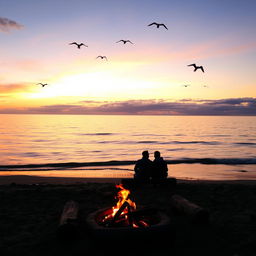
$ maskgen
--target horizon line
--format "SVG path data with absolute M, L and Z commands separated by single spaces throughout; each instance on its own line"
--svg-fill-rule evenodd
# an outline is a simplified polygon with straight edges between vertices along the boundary
M 207 114 L 209 115 L 203 114 L 129 114 L 109 114 L 97 113 L 99 114 L 93 113 L 95 114 L 86 113 L 88 114 L 70 113 L 0 113 L 0 115 L 95 115 L 114 116 L 232 116 L 230 117 L 239 116 L 243 116 L 247 117 L 249 116 L 253 117 L 256 116 L 256 114 L 236 114 L 232 115 L 224 114 L 223 115 L 219 114 L 218 115 L 214 114 Z

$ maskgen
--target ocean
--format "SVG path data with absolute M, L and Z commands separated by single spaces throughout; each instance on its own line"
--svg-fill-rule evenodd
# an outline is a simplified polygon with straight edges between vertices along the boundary
M 0 116 L 0 175 L 28 174 L 43 176 L 80 177 L 132 177 L 134 164 L 137 159 L 141 158 L 141 151 L 148 150 L 152 160 L 154 151 L 158 150 L 168 163 L 169 171 L 169 176 L 186 179 L 231 180 L 256 180 L 256 117 L 238 116 L 158 116 L 104 115 L 31 115 L 9 114 Z

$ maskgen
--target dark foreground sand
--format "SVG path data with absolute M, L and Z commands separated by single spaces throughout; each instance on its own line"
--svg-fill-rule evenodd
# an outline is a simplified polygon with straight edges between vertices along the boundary
M 172 220 L 175 233 L 175 240 L 168 232 L 166 241 L 147 242 L 142 236 L 137 249 L 129 250 L 131 243 L 128 239 L 109 242 L 107 245 L 96 239 L 89 234 L 84 226 L 87 215 L 96 210 L 114 205 L 116 201 L 114 198 L 116 190 L 114 185 L 120 183 L 119 179 L 42 178 L 29 176 L 17 177 L 5 176 L 0 178 L 0 255 L 6 256 L 19 255 L 100 255 L 224 255 L 238 256 L 247 255 L 256 255 L 256 187 L 255 182 L 244 181 L 234 182 L 178 181 L 176 188 L 170 187 L 158 187 L 148 186 L 132 188 L 131 195 L 138 207 L 146 206 L 155 207 L 166 213 Z M 65 203 L 71 199 L 77 201 L 80 207 L 79 213 L 81 224 L 81 234 L 73 241 L 64 241 L 59 239 L 57 235 L 59 220 Z M 177 215 L 170 211 L 170 198 L 173 193 L 179 194 L 206 209 L 210 212 L 210 224 L 196 225 L 187 216 Z

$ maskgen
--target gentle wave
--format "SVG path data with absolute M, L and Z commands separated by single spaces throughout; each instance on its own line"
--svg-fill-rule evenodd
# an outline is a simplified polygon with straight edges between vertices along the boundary
M 164 145 L 181 144 L 194 144 L 211 145 L 217 145 L 224 144 L 216 141 L 161 141 L 147 140 L 143 140 L 141 141 L 124 141 L 121 143 L 128 144 L 160 144 Z
M 0 165 L 0 170 L 3 171 L 9 171 L 13 169 L 20 169 L 45 168 L 46 170 L 50 168 L 64 168 L 62 169 L 71 168 L 81 167 L 100 166 L 114 166 L 133 165 L 137 162 L 135 161 L 118 161 L 112 160 L 114 161 L 96 162 L 86 162 L 82 163 L 76 162 L 51 163 L 43 164 L 38 164 L 16 165 Z M 216 164 L 231 165 L 251 165 L 256 164 L 256 158 L 182 158 L 184 159 L 169 160 L 165 161 L 169 164 L 207 164 L 212 165 Z
M 147 144 L 154 144 L 156 143 L 161 144 L 159 142 L 155 141 L 139 141 L 136 143 Z
M 171 145 L 175 144 L 180 145 L 178 144 L 185 145 L 193 144 L 210 145 L 229 145 L 248 146 L 256 146 L 256 143 L 248 142 L 227 143 L 225 142 L 226 143 L 215 141 L 193 141 L 166 141 L 168 142 L 149 140 L 144 140 L 140 141 L 121 141 L 123 142 L 115 141 L 100 141 L 97 143 L 114 143 L 121 144 L 119 143 L 126 144 L 154 144 L 167 145 Z
M 204 164 L 213 164 L 234 165 L 251 165 L 256 164 L 256 158 L 184 158 L 182 159 L 166 161 L 171 164 L 191 164 L 195 163 Z
M 99 140 L 95 143 L 100 144 L 126 144 L 130 145 L 135 144 L 152 144 L 167 145 L 171 145 L 188 144 L 192 144 L 211 145 L 219 145 L 223 144 L 224 146 L 224 143 L 222 143 L 215 141 L 166 141 L 168 142 L 162 141 L 148 140 L 134 141 L 128 140 L 130 141 L 125 141 L 109 140 L 105 140 L 103 141 Z
M 239 142 L 237 143 L 233 143 L 236 145 L 249 146 L 256 146 L 256 143 L 246 142 Z
M 199 144 L 212 145 L 216 145 L 220 144 L 220 142 L 214 141 L 173 141 L 169 143 L 178 144 Z
M 143 140 L 141 141 L 124 141 L 121 143 L 130 144 L 135 144 L 133 143 L 142 144 L 157 144 L 164 145 L 181 144 L 194 144 L 211 145 L 218 145 L 222 144 L 222 143 L 215 141 L 168 141 L 166 142 L 150 140 Z
M 105 132 L 107 133 L 80 133 L 76 135 L 80 135 L 93 136 L 102 136 L 115 135 L 114 133 L 109 133 Z

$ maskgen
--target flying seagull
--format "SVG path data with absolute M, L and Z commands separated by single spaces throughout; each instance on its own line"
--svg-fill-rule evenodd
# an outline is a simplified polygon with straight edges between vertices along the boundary
M 181 85 L 184 87 L 189 87 L 191 85 Z
M 77 42 L 73 42 L 68 45 L 76 45 L 79 50 L 81 47 L 82 46 L 88 47 L 88 46 L 82 43 L 78 44 Z
M 203 73 L 204 71 L 204 70 L 203 66 L 196 66 L 196 64 L 191 64 L 186 66 L 193 66 L 194 68 L 194 73 L 197 69 L 201 69 Z
M 149 26 L 156 25 L 158 29 L 160 26 L 162 26 L 168 30 L 168 29 L 165 24 L 162 23 L 162 24 L 154 22 L 148 25 Z
M 96 59 L 99 58 L 104 59 L 104 57 L 107 61 L 107 57 L 105 56 L 103 56 L 99 55 L 99 57 L 98 55 Z
M 36 85 L 41 85 L 43 87 L 49 84 L 45 83 L 39 83 Z
M 128 42 L 132 44 L 134 44 L 129 40 L 122 40 L 124 39 L 118 41 L 115 43 L 123 42 L 123 44 L 126 44 Z

